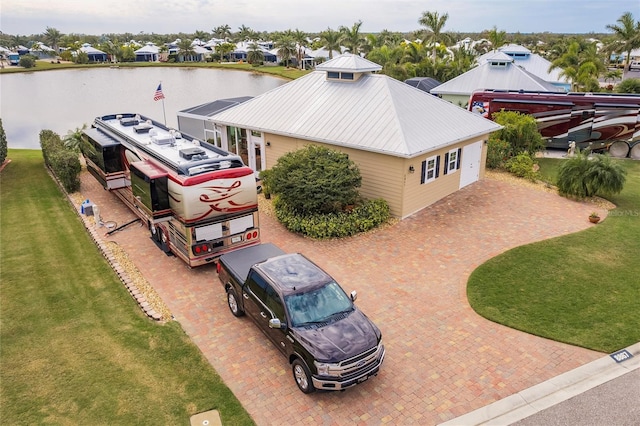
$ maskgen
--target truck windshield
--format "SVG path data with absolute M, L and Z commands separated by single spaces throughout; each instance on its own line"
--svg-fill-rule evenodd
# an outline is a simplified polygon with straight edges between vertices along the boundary
M 290 295 L 285 298 L 285 302 L 293 327 L 308 324 L 315 324 L 327 322 L 341 314 L 349 312 L 353 310 L 353 305 L 351 300 L 337 283 L 332 281 L 321 287 L 308 292 Z

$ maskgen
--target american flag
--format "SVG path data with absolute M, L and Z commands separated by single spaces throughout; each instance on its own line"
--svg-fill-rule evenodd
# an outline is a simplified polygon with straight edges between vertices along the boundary
M 157 88 L 154 95 L 154 101 L 157 101 L 165 98 L 165 97 L 162 91 L 161 83 L 160 83 Z

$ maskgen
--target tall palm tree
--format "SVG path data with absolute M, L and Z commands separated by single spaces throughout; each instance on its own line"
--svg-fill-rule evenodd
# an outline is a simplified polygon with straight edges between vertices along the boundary
M 240 30 L 236 34 L 236 38 L 240 41 L 246 41 L 251 40 L 254 32 L 250 27 L 248 27 L 243 24 L 237 29 Z
M 260 64 L 264 59 L 264 54 L 261 49 L 257 42 L 252 42 L 249 46 L 249 50 L 247 54 L 247 62 L 250 64 Z
M 278 39 L 276 40 L 275 45 L 278 54 L 281 58 L 285 66 L 289 66 L 290 59 L 295 55 L 297 51 L 295 42 L 292 36 L 286 32 L 284 34 L 280 35 Z
M 197 39 L 201 41 L 208 41 L 208 40 L 210 37 L 210 33 L 209 33 L 205 31 L 197 30 L 194 34 L 194 39 Z
M 305 52 L 308 42 L 308 34 L 297 29 L 291 33 L 296 44 L 296 59 L 298 68 L 302 69 Z
M 179 47 L 179 52 L 180 56 L 182 56 L 183 61 L 187 61 L 187 58 L 191 58 L 191 60 L 196 53 L 192 45 L 192 41 L 188 39 L 181 39 L 177 44 L 178 49 Z
M 45 32 L 43 34 L 44 40 L 55 52 L 57 56 L 59 52 L 59 44 L 62 38 L 62 34 L 55 28 L 47 27 Z
M 424 11 L 418 22 L 423 26 L 426 27 L 425 34 L 423 41 L 432 47 L 432 59 L 435 64 L 437 57 L 437 44 L 445 44 L 451 40 L 450 36 L 442 31 L 449 16 L 447 12 L 441 16 L 436 12 Z
M 597 84 L 597 77 L 606 70 L 604 63 L 598 55 L 595 43 L 587 43 L 581 40 L 576 39 L 570 43 L 565 53 L 553 61 L 549 67 L 549 71 L 557 68 L 561 69 L 560 76 L 568 79 L 572 85 L 572 90 L 592 90 Z
M 626 53 L 625 63 L 624 67 L 626 71 L 629 69 L 630 58 L 632 49 L 640 48 L 640 21 L 634 21 L 633 15 L 629 12 L 625 12 L 617 21 L 620 25 L 607 25 L 606 28 L 614 32 L 616 39 L 617 48 L 618 52 L 622 52 Z
M 345 49 L 351 53 L 358 55 L 361 51 L 362 46 L 365 44 L 365 40 L 364 36 L 360 32 L 360 28 L 362 24 L 362 21 L 357 21 L 359 22 L 354 23 L 351 28 L 346 27 L 342 25 L 339 29 L 342 35 L 341 42 Z
M 220 44 L 215 47 L 215 51 L 220 55 L 220 60 L 222 61 L 228 55 L 235 50 L 236 46 L 232 43 L 225 42 Z
M 329 51 L 329 59 L 333 59 L 333 51 L 341 52 L 340 42 L 342 34 L 340 32 L 332 30 L 331 28 L 327 28 L 327 30 L 320 32 L 320 39 L 323 48 Z
M 216 38 L 223 39 L 225 40 L 231 36 L 231 28 L 229 25 L 225 24 L 226 25 L 221 25 L 213 29 L 213 34 Z
M 505 44 L 507 40 L 506 31 L 498 31 L 496 25 L 490 30 L 489 30 L 487 38 L 491 42 L 492 48 L 494 52 Z

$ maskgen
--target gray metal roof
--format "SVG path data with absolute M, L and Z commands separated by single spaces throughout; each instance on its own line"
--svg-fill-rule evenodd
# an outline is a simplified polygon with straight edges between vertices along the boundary
M 237 105 L 253 98 L 249 96 L 247 96 L 232 98 L 222 99 L 181 110 L 182 115 L 191 115 L 201 117 L 209 117 L 214 115 L 219 112 Z
M 534 53 L 522 46 L 514 44 L 510 44 L 501 47 L 496 51 L 489 52 L 480 56 L 476 60 L 478 64 L 482 64 L 487 60 L 505 56 L 511 58 L 514 64 L 522 67 L 528 72 L 540 78 L 545 81 L 555 83 L 568 83 L 567 78 L 561 76 L 562 69 L 557 68 L 550 71 L 551 62 L 541 56 Z
M 502 66 L 496 66 L 489 62 L 485 62 L 463 74 L 438 86 L 430 91 L 433 94 L 444 95 L 470 95 L 473 91 L 484 89 L 507 90 L 544 91 L 548 91 L 557 92 L 562 90 L 556 86 L 528 72 L 523 68 L 509 62 Z
M 364 73 L 358 80 L 348 82 L 327 80 L 325 71 L 314 71 L 309 74 L 213 116 L 211 120 L 217 123 L 242 127 L 296 138 L 409 158 L 461 141 L 487 134 L 500 128 L 497 124 L 423 91 L 385 75 Z
M 345 53 L 321 64 L 315 67 L 317 71 L 344 71 L 357 73 L 360 72 L 367 72 L 378 71 L 382 69 L 380 65 L 355 54 Z

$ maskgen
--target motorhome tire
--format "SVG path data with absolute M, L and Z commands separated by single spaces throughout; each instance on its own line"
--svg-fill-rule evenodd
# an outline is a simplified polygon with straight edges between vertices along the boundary
M 619 158 L 626 158 L 629 153 L 630 148 L 626 141 L 614 141 L 609 148 L 609 152 L 612 157 Z

